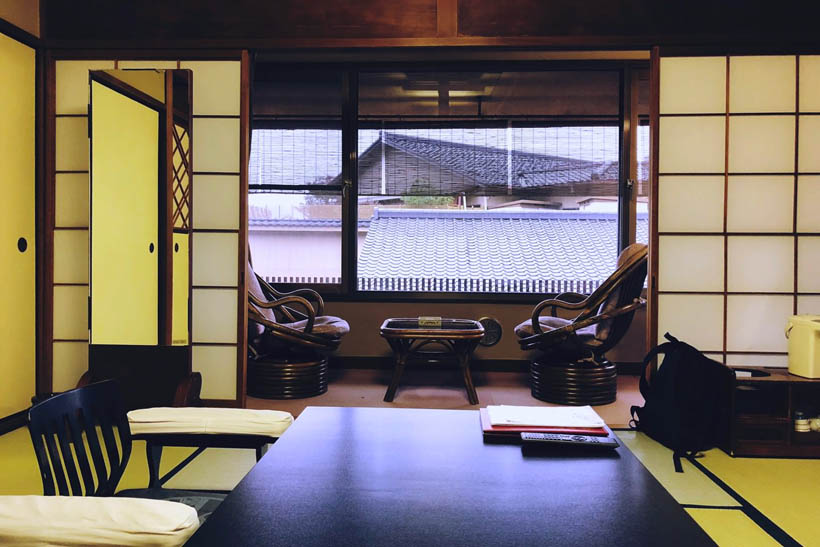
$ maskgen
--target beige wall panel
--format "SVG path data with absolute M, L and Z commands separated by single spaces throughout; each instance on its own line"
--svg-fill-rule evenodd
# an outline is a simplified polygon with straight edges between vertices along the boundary
M 53 347 L 53 390 L 58 392 L 73 389 L 77 387 L 77 383 L 81 375 L 88 370 L 88 346 L 87 342 L 54 342 Z
M 98 60 L 94 61 L 78 60 L 56 61 L 55 75 L 56 87 L 55 95 L 56 105 L 56 114 L 86 114 L 89 100 L 89 70 L 105 70 L 114 68 L 114 61 Z
M 85 171 L 89 169 L 89 142 L 87 130 L 87 117 L 57 117 L 56 122 L 55 153 L 56 171 Z
M 193 225 L 195 229 L 239 229 L 239 177 L 234 175 L 195 175 L 193 188 L 194 204 Z
M 724 238 L 720 236 L 660 236 L 659 241 L 659 268 L 658 285 L 660 291 L 723 291 L 723 272 Z
M 820 237 L 798 237 L 798 292 L 820 292 Z
M 791 232 L 793 225 L 794 197 L 794 176 L 733 176 L 728 179 L 727 230 L 731 232 Z
M 708 117 L 661 117 L 660 122 L 660 138 L 659 169 L 661 173 L 724 173 L 725 151 L 725 117 Z
M 797 230 L 800 232 L 820 232 L 820 176 L 798 176 L 798 183 L 797 222 Z
M 193 233 L 193 286 L 237 286 L 237 276 L 238 234 L 232 233 Z
M 729 236 L 728 241 L 728 284 L 727 288 L 729 292 L 793 292 L 794 258 L 793 237 L 769 236 Z
M 729 354 L 727 357 L 727 364 L 734 367 L 741 366 L 754 366 L 777 367 L 786 367 L 788 363 L 788 359 L 787 355 L 771 355 L 749 354 Z
M 690 232 L 710 232 L 723 231 L 724 176 L 661 176 L 659 180 L 659 231 Z
M 118 63 L 118 69 L 177 69 L 177 61 L 140 60 L 120 60 Z
M 795 116 L 736 116 L 730 118 L 729 139 L 729 172 L 734 173 L 759 173 L 776 172 L 785 173 L 794 171 L 794 158 Z
M 193 330 L 193 342 L 237 343 L 237 301 L 238 295 L 236 290 L 226 289 L 195 289 L 192 296 Z
M 201 62 L 181 62 L 181 68 L 193 69 L 193 115 L 240 115 L 240 86 L 241 80 L 240 71 L 241 65 L 239 61 L 205 61 Z
M 795 56 L 732 56 L 730 60 L 729 72 L 730 76 L 730 99 L 729 110 L 733 113 L 775 112 L 795 112 L 796 60 Z
M 723 295 L 684 295 L 660 294 L 659 298 L 658 321 L 658 344 L 666 341 L 662 336 L 667 332 L 692 345 L 703 351 L 721 351 L 723 343 Z
M 798 172 L 820 172 L 820 116 L 810 115 L 804 115 L 799 117 L 798 154 Z
M 789 295 L 778 296 L 754 295 L 729 295 L 727 309 L 727 351 L 787 351 L 784 329 L 788 317 L 792 315 L 793 297 Z
M 201 373 L 203 378 L 201 397 L 207 399 L 236 399 L 236 370 L 237 348 L 233 346 L 192 346 L 192 365 L 193 371 Z
M 53 338 L 59 340 L 88 340 L 88 286 L 54 286 L 53 315 Z
M 0 19 L 7 21 L 35 36 L 40 37 L 40 0 L 3 0 L 0 3 Z
M 54 283 L 88 283 L 89 253 L 89 235 L 87 230 L 54 230 Z
M 798 296 L 797 303 L 797 314 L 805 314 L 820 315 L 820 296 L 814 295 L 810 295 L 808 296 Z
M 240 123 L 239 119 L 225 119 L 195 118 L 193 122 L 194 172 L 239 173 L 239 157 Z
M 55 227 L 89 227 L 89 175 L 85 173 L 64 173 L 55 175 Z
M 660 59 L 660 114 L 681 113 L 725 113 L 726 57 L 670 57 Z
M 799 110 L 802 112 L 820 112 L 820 56 L 800 56 L 799 61 Z

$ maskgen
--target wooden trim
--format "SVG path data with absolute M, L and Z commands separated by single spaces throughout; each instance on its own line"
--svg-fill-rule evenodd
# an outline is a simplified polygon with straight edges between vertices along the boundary
M 237 342 L 236 404 L 240 407 L 246 407 L 247 343 L 247 324 L 248 318 L 246 278 L 248 274 L 247 270 L 248 250 L 248 168 L 250 153 L 250 133 L 251 129 L 250 110 L 251 68 L 248 50 L 242 50 L 241 55 L 240 138 L 239 223 L 240 231 L 239 235 L 238 258 Z
M 201 114 L 197 114 L 192 116 L 193 119 L 239 119 L 242 117 L 239 115 L 221 115 Z
M 235 290 L 239 289 L 239 286 L 221 285 L 191 285 L 191 290 Z
M 437 25 L 436 36 L 440 38 L 449 37 L 454 37 L 458 36 L 458 0 L 437 0 L 436 12 L 437 20 Z
M 194 228 L 191 233 L 232 233 L 232 234 L 236 233 L 240 233 L 242 231 L 239 229 L 212 229 Z
M 649 106 L 650 126 L 650 147 L 649 164 L 650 174 L 649 197 L 650 224 L 649 229 L 649 264 L 647 314 L 646 351 L 648 351 L 657 344 L 658 336 L 658 306 L 659 238 L 658 230 L 659 224 L 659 201 L 658 197 L 659 187 L 659 126 L 660 58 L 659 47 L 652 48 L 650 63 L 650 102 Z M 655 369 L 654 364 L 650 369 L 650 375 Z
M 54 226 L 53 229 L 55 231 L 87 231 L 91 228 L 87 227 L 70 227 Z
M 676 291 L 660 290 L 658 294 L 678 294 L 701 295 L 723 295 L 725 294 L 731 296 L 792 296 L 792 291 L 719 291 Z M 801 296 L 811 296 L 820 294 L 820 293 L 797 293 Z
M 0 19 L 0 33 L 1 33 L 33 49 L 38 50 L 42 48 L 43 42 L 39 37 L 35 36 L 19 27 L 3 19 Z
M 191 342 L 191 346 L 202 346 L 223 347 L 233 347 L 238 344 L 235 342 L 199 342 L 195 341 Z
M 115 77 L 109 74 L 104 70 L 89 70 L 89 81 L 94 81 L 115 91 L 163 115 L 166 110 L 166 105 L 146 93 Z
M 43 67 L 43 118 L 40 123 L 43 133 L 41 141 L 42 153 L 37 160 L 42 167 L 41 181 L 42 185 L 41 219 L 42 231 L 38 239 L 40 243 L 42 264 L 38 269 L 37 293 L 41 303 L 38 319 L 37 394 L 49 393 L 53 391 L 53 329 L 54 245 L 55 212 L 56 152 L 56 63 L 50 52 L 46 52 Z
M 78 47 L 79 43 L 74 41 L 68 41 L 65 46 L 56 45 L 54 40 L 45 42 L 45 44 L 54 60 L 87 60 L 108 59 L 115 61 L 130 61 L 134 60 L 159 61 L 197 61 L 238 60 L 241 56 L 241 50 L 237 48 L 230 49 L 216 48 L 210 50 L 198 48 L 172 48 L 156 49 L 155 46 L 145 47 L 138 45 L 132 45 L 133 41 L 129 39 L 129 48 L 100 48 L 98 44 L 90 47 Z
M 792 214 L 793 218 L 792 231 L 794 235 L 793 242 L 793 288 L 794 294 L 792 311 L 795 316 L 798 312 L 798 259 L 798 244 L 799 240 L 797 232 L 798 196 L 799 147 L 800 103 L 800 56 L 797 55 L 795 61 L 795 116 L 794 163 L 793 198 L 793 209 Z
M 173 71 L 165 70 L 164 74 L 165 100 L 160 121 L 160 145 L 161 159 L 159 167 L 160 171 L 158 180 L 165 183 L 159 188 L 158 235 L 158 292 L 159 296 L 158 309 L 159 314 L 158 329 L 158 340 L 161 345 L 172 345 L 173 314 L 174 264 L 173 244 L 174 190 L 175 185 L 173 173 L 174 127 L 174 106 Z
M 730 109 L 730 59 L 726 55 L 725 60 L 726 73 L 725 74 L 725 120 L 724 143 L 724 180 L 723 203 L 723 248 L 723 297 L 722 340 L 723 364 L 727 364 L 728 316 L 728 271 L 729 267 L 728 258 L 728 213 L 729 175 L 729 143 L 730 121 L 729 111 Z
M 43 323 L 52 299 L 45 291 L 46 281 L 46 272 L 52 262 L 48 260 L 48 251 L 45 242 L 48 231 L 49 204 L 53 204 L 53 196 L 54 186 L 49 184 L 46 175 L 46 141 L 48 137 L 46 122 L 48 116 L 46 111 L 47 97 L 46 83 L 47 77 L 47 60 L 43 50 L 37 48 L 35 61 L 36 65 L 35 86 L 36 97 L 35 114 L 35 270 L 35 393 L 38 394 L 51 391 L 52 379 L 51 367 L 41 365 L 46 357 L 51 362 L 51 347 L 46 351 L 44 342 L 46 335 Z M 52 195 L 48 197 L 49 191 Z
M 242 176 L 241 169 L 240 172 L 223 172 L 201 171 L 192 171 L 192 175 L 214 175 L 237 176 Z M 241 126 L 240 129 L 241 132 Z
M 244 408 L 244 406 L 239 404 L 238 400 L 226 399 L 201 399 L 203 406 L 209 407 L 228 408 Z
M 89 286 L 89 283 L 84 283 L 62 282 L 54 282 L 53 285 L 54 287 L 61 286 Z

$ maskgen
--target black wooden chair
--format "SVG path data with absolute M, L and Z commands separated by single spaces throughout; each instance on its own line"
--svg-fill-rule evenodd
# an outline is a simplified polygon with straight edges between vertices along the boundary
M 130 458 L 132 447 L 132 438 L 121 391 L 117 382 L 110 380 L 79 388 L 57 395 L 33 406 L 28 412 L 28 425 L 42 480 L 45 495 L 82 496 L 119 496 L 177 501 L 196 508 L 201 522 L 218 506 L 227 493 L 156 488 L 134 489 L 115 492 Z
M 327 355 L 338 347 L 342 339 L 349 331 L 349 324 L 341 318 L 324 315 L 324 301 L 317 292 L 307 288 L 285 293 L 278 291 L 255 273 L 248 263 L 248 395 L 273 399 L 284 399 L 308 397 L 324 393 L 327 389 L 328 364 Z
M 644 244 L 636 243 L 628 247 L 619 255 L 616 271 L 588 296 L 575 293 L 564 293 L 540 303 L 535 307 L 529 319 L 516 327 L 515 331 L 523 350 L 539 350 L 543 352 L 531 364 L 531 391 L 535 398 L 559 404 L 594 405 L 611 403 L 615 400 L 617 375 L 615 366 L 604 357 L 626 334 L 636 310 L 646 304 L 641 295 L 646 276 L 648 247 Z M 572 319 L 557 317 L 557 310 L 565 310 L 575 315 Z M 549 316 L 541 315 L 549 307 Z

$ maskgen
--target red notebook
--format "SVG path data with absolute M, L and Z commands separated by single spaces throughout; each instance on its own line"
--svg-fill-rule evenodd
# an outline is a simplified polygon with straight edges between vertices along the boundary
M 494 426 L 491 423 L 486 407 L 480 409 L 480 420 L 483 433 L 485 440 L 520 440 L 520 432 L 538 432 L 579 435 L 608 436 L 609 433 L 605 427 L 597 428 L 577 428 L 546 426 L 519 426 L 515 425 L 503 426 L 498 425 Z

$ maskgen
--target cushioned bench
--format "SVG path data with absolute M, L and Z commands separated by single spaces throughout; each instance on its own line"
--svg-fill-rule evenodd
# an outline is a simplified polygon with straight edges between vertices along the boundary
M 43 545 L 77 546 L 98 545 L 147 546 L 178 546 L 184 544 L 200 525 L 195 509 L 181 503 L 147 499 L 69 496 L 0 496 L 0 544 L 20 546 Z
M 291 413 L 273 410 L 189 407 L 157 407 L 129 411 L 127 415 L 133 439 L 146 440 L 149 471 L 149 487 L 160 487 L 208 447 L 229 448 L 252 448 L 256 450 L 257 461 L 261 458 L 267 445 L 276 441 L 293 422 Z M 166 446 L 196 447 L 195 452 L 161 478 L 158 473 L 162 450 Z

